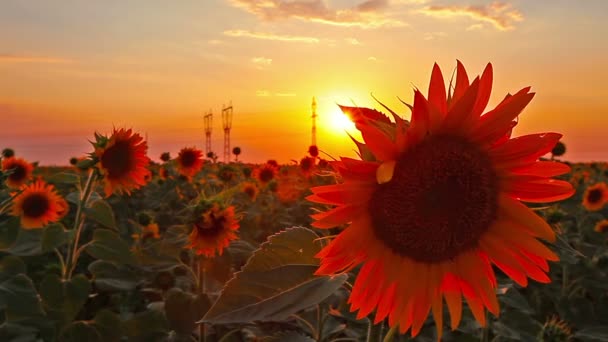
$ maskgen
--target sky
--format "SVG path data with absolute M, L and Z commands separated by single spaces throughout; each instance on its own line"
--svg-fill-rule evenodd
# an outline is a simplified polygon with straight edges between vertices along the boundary
M 70 157 L 92 152 L 90 142 L 95 131 L 108 135 L 114 127 L 132 128 L 148 138 L 150 157 L 156 161 L 165 150 L 175 156 L 181 147 L 192 146 L 204 149 L 204 114 L 213 112 L 212 149 L 222 158 L 223 145 L 222 106 L 232 103 L 234 109 L 230 145 L 242 147 L 240 159 L 254 163 L 272 159 L 285 163 L 302 158 L 311 142 L 311 97 L 317 98 L 317 142 L 320 150 L 332 157 L 355 156 L 354 145 L 346 133 L 356 131 L 341 119 L 337 104 L 366 106 L 380 109 L 371 94 L 408 119 L 409 113 L 398 98 L 411 103 L 415 87 L 426 93 L 433 64 L 437 62 L 448 80 L 460 59 L 473 79 L 490 61 L 494 69 L 494 84 L 489 109 L 506 95 L 529 85 L 537 95 L 522 114 L 514 135 L 553 131 L 562 133 L 567 147 L 566 159 L 573 161 L 608 161 L 608 43 L 608 0 L 513 0 L 497 1 L 463 0 L 119 0 L 94 1 L 68 0 L 0 0 L 0 148 L 10 147 L 26 159 L 48 165 L 66 165 Z

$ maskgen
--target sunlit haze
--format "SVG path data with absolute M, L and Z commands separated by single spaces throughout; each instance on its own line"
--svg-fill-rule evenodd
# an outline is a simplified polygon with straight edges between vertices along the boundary
M 488 61 L 494 65 L 494 82 L 490 108 L 507 95 L 529 85 L 537 95 L 521 116 L 514 135 L 549 131 L 560 132 L 567 147 L 565 158 L 576 162 L 608 159 L 606 132 L 608 125 L 608 53 L 606 15 L 608 8 L 607 0 L 498 1 L 458 0 L 186 0 L 174 2 L 151 0 L 80 1 L 76 0 L 38 1 L 0 0 L 0 148 L 11 147 L 22 157 L 45 164 L 67 164 L 69 158 L 91 152 L 93 132 L 110 133 L 113 127 L 128 127 L 148 137 L 151 158 L 155 160 L 166 150 L 174 156 L 182 146 L 205 147 L 203 115 L 210 110 L 214 116 L 212 136 L 213 150 L 220 154 L 223 142 L 221 107 L 232 101 L 234 108 L 230 145 L 242 147 L 240 159 L 251 163 L 274 159 L 284 163 L 304 157 L 311 142 L 311 98 L 317 98 L 317 141 L 320 150 L 330 156 L 355 156 L 354 145 L 345 132 L 355 133 L 354 126 L 343 119 L 337 104 L 365 106 L 383 110 L 372 95 L 408 119 L 410 113 L 398 98 L 410 103 L 416 87 L 426 93 L 433 63 L 438 62 L 448 81 L 459 59 L 473 77 L 481 73 Z

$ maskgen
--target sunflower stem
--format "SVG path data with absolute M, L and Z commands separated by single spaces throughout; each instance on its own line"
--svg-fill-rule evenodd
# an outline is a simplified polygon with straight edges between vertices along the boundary
M 562 265 L 562 287 L 561 292 L 562 296 L 566 296 L 566 295 L 568 288 L 568 276 L 567 267 L 564 263 L 564 265 Z
M 67 263 L 63 278 L 67 280 L 71 279 L 72 273 L 75 268 L 79 253 L 77 254 L 80 237 L 84 224 L 83 215 L 82 213 L 91 195 L 95 181 L 97 177 L 96 169 L 91 169 L 85 186 L 81 193 L 81 196 L 77 206 L 76 216 L 75 217 L 73 230 L 76 231 L 73 244 L 71 248 L 68 248 L 67 259 L 66 257 Z
M 393 340 L 393 338 L 397 330 L 397 325 L 396 325 L 392 327 L 391 327 L 385 336 L 383 340 L 383 342 L 392 342 Z

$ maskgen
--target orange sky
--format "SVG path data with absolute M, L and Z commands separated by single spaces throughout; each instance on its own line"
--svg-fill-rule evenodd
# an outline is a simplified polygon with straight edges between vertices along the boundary
M 318 142 L 320 149 L 336 157 L 342 155 L 354 156 L 353 145 L 334 119 L 337 103 L 377 107 L 370 93 L 400 112 L 409 115 L 396 97 L 411 101 L 414 86 L 426 92 L 433 62 L 438 62 L 448 79 L 459 58 L 472 76 L 480 73 L 488 61 L 494 64 L 493 106 L 508 93 L 529 85 L 538 94 L 521 116 L 515 135 L 544 131 L 562 132 L 568 149 L 566 158 L 575 161 L 608 160 L 605 130 L 608 125 L 608 48 L 605 43 L 608 3 L 603 0 L 508 1 L 440 0 L 191 0 L 174 5 L 158 0 L 87 2 L 64 0 L 49 2 L 3 1 L 0 15 L 0 140 L 0 147 L 12 147 L 23 157 L 46 164 L 66 164 L 68 159 L 92 151 L 88 141 L 96 130 L 105 134 L 114 127 L 131 127 L 149 137 L 150 155 L 155 160 L 164 151 L 175 153 L 184 146 L 204 147 L 203 114 L 210 109 L 214 112 L 213 149 L 219 154 L 223 140 L 220 115 L 222 104 L 231 100 L 235 108 L 231 144 L 243 148 L 242 160 L 257 162 L 274 159 L 284 162 L 303 157 L 310 142 L 310 103 L 313 96 L 318 98 Z

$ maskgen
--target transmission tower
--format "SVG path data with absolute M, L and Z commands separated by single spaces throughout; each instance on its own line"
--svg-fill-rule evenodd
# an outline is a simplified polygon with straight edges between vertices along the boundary
M 317 115 L 316 108 L 317 110 L 317 105 L 315 97 L 313 97 L 312 100 L 312 146 L 316 146 L 316 121 Z
M 212 122 L 213 115 L 211 110 L 210 110 L 204 115 L 205 133 L 205 149 L 206 149 L 205 153 L 207 154 L 210 152 L 212 152 L 211 145 Z
M 224 133 L 224 162 L 229 162 L 231 154 L 230 145 L 230 131 L 232 126 L 233 108 L 231 100 L 227 108 L 224 104 L 222 107 L 222 117 Z

